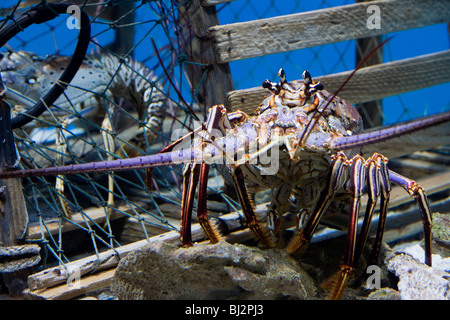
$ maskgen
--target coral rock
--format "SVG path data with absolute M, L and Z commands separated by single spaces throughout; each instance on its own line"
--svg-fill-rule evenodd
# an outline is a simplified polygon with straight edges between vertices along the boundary
M 112 281 L 111 290 L 121 299 L 313 299 L 316 293 L 316 289 L 311 278 L 301 268 L 297 262 L 281 250 L 250 248 L 240 244 L 232 245 L 222 241 L 217 244 L 199 244 L 189 248 L 180 248 L 164 243 L 154 243 L 129 254 L 119 263 Z

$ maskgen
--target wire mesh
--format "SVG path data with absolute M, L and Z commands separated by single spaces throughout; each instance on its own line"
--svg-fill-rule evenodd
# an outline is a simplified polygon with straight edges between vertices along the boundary
M 176 24 L 177 4 L 169 2 L 120 1 L 120 3 L 88 1 L 84 8 L 90 14 L 92 32 L 88 53 L 79 75 L 53 107 L 48 107 L 43 117 L 36 118 L 31 124 L 15 130 L 16 143 L 21 155 L 21 168 L 34 168 L 133 156 L 157 152 L 170 141 L 173 126 L 192 128 L 191 115 L 177 98 L 172 98 L 174 90 L 191 91 L 181 75 L 182 65 L 176 37 Z M 144 173 L 136 171 L 123 174 L 78 175 L 55 178 L 32 178 L 23 180 L 23 184 L 30 221 L 30 241 L 41 243 L 48 259 L 43 259 L 42 268 L 71 261 L 74 254 L 97 254 L 103 250 L 114 248 L 130 241 L 120 236 L 124 218 L 134 221 L 142 227 L 140 236 L 144 238 L 154 235 L 146 231 L 149 227 L 156 233 L 178 229 L 164 215 L 159 206 L 161 202 L 179 204 L 179 168 L 165 168 L 153 171 L 153 182 L 146 183 Z M 12 90 L 16 89 L 25 106 L 14 99 L 10 100 L 14 113 L 18 113 L 30 106 L 35 100 L 40 98 L 59 72 L 67 65 L 67 59 L 60 58 L 72 53 L 78 32 L 76 28 L 69 29 L 68 16 L 63 15 L 47 23 L 31 27 L 10 41 L 3 56 L 3 62 L 19 59 L 13 70 L 4 70 L 3 77 Z M 37 1 L 18 2 L 5 8 L 7 15 L 2 24 L 10 23 Z M 173 77 L 176 88 L 169 88 L 164 72 Z M 68 236 L 68 230 L 79 231 L 76 237 Z M 16 86 L 16 80 L 28 84 L 26 88 Z M 157 190 L 173 190 L 168 192 L 152 192 L 153 187 Z M 55 186 L 62 181 L 64 191 Z M 114 205 L 109 200 L 109 194 L 114 196 Z M 153 109 L 148 106 L 152 104 L 158 105 Z M 164 127 L 160 126 L 164 117 Z
M 182 50 L 180 43 L 190 39 L 181 39 L 178 21 L 178 8 L 183 1 L 83 1 L 72 1 L 86 10 L 91 18 L 92 35 L 88 51 L 86 78 L 73 83 L 56 105 L 47 108 L 46 115 L 15 131 L 16 142 L 21 156 L 20 168 L 36 168 L 156 153 L 176 138 L 198 125 L 191 110 L 199 112 L 195 97 L 197 90 L 187 80 L 185 68 L 190 59 Z M 30 220 L 30 233 L 28 241 L 39 243 L 43 249 L 42 269 L 58 264 L 64 264 L 85 255 L 97 255 L 101 252 L 169 230 L 178 230 L 182 175 L 180 166 L 169 166 L 153 170 L 151 182 L 147 181 L 147 174 L 141 170 L 118 173 L 68 175 L 60 178 L 25 178 L 23 183 Z M 239 61 L 230 63 L 235 89 L 241 89 L 259 86 L 264 79 L 276 80 L 279 67 L 286 69 L 289 79 L 299 79 L 303 70 L 308 69 L 315 76 L 329 74 L 352 69 L 355 64 L 355 44 L 353 40 L 308 49 Z M 49 22 L 31 27 L 10 41 L 4 50 L 23 57 L 16 75 L 27 89 L 34 87 L 35 95 L 22 91 L 22 100 L 37 99 L 43 94 L 44 82 L 51 82 L 54 77 L 51 73 L 64 65 L 48 65 L 52 55 L 62 56 L 72 54 L 77 30 L 68 28 L 68 16 L 61 16 Z M 353 3 L 353 1 L 269 1 L 244 0 L 231 2 L 217 6 L 219 21 L 224 24 L 271 17 Z M 388 124 L 420 115 L 443 111 L 449 108 L 448 101 L 437 100 L 430 105 L 426 101 L 413 111 L 408 98 L 397 97 L 388 103 L 402 106 L 394 108 L 385 106 L 384 123 Z M 224 193 L 222 188 L 224 179 L 219 169 L 211 172 L 210 197 L 218 201 L 209 207 L 218 214 L 239 208 L 238 204 Z M 51 1 L 3 1 L 0 27 L 13 21 L 30 6 Z M 420 95 L 429 97 L 448 88 L 448 84 L 433 88 L 421 90 Z M 396 59 L 394 45 L 388 44 L 384 61 Z M 16 112 L 20 112 L 27 105 L 11 100 Z M 426 45 L 432 51 L 438 51 L 444 41 L 438 41 L 436 46 Z M 59 179 L 64 182 L 64 191 L 56 188 Z M 25 60 L 21 50 L 33 52 Z M 100 60 L 106 56 L 111 56 L 109 65 Z M 159 106 L 156 112 L 147 106 L 153 103 Z M 70 218 L 64 211 L 64 205 L 73 214 Z M 439 26 L 427 28 L 426 32 L 434 32 Z M 155 77 L 149 80 L 146 76 L 151 73 Z M 91 67 L 100 63 L 104 68 Z M 114 202 L 109 201 L 109 195 L 113 195 Z M 410 56 L 418 55 L 411 49 Z M 162 127 L 154 126 L 161 120 Z M 89 81 L 97 76 L 99 81 Z

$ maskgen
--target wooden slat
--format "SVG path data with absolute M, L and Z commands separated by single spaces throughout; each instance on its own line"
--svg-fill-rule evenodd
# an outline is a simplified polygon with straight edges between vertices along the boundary
M 432 86 L 448 82 L 450 82 L 450 50 L 444 51 L 368 67 L 358 70 L 353 77 L 342 90 L 338 95 L 353 104 L 376 100 L 386 97 Z M 228 93 L 226 104 L 228 110 L 239 110 L 252 114 L 269 92 L 261 87 L 232 91 Z M 313 76 L 314 79 L 322 81 L 329 92 L 334 92 L 352 71 L 347 71 L 330 75 L 315 77 Z M 291 77 L 299 78 L 298 75 L 290 75 L 289 70 L 285 70 L 289 81 L 293 80 Z M 273 81 L 279 81 L 276 79 L 270 79 Z
M 59 286 L 45 290 L 30 290 L 28 289 L 24 291 L 24 295 L 27 299 L 42 300 L 67 300 L 98 290 L 109 288 L 115 269 L 110 269 L 105 271 L 79 279 L 78 282 L 74 282 L 67 284 L 65 283 Z
M 216 9 L 214 6 L 203 7 L 200 0 L 194 0 L 187 2 L 183 0 L 177 2 L 185 4 L 179 7 L 179 25 L 182 34 L 178 37 L 189 41 L 182 41 L 183 51 L 187 56 L 190 63 L 186 63 L 185 66 L 192 90 L 198 90 L 196 98 L 200 105 L 206 108 L 214 105 L 223 103 L 227 92 L 234 89 L 234 87 L 229 66 L 227 63 L 217 63 L 213 45 L 208 36 L 208 28 L 219 24 Z
M 246 22 L 214 26 L 209 29 L 213 39 L 217 58 L 217 62 L 221 63 L 265 55 L 295 50 L 348 40 L 374 36 L 431 25 L 439 23 L 450 22 L 450 8 L 448 0 L 387 0 L 354 4 L 283 16 Z M 368 5 L 376 5 L 380 8 L 381 16 L 381 29 L 369 29 L 366 23 L 372 13 L 367 13 Z

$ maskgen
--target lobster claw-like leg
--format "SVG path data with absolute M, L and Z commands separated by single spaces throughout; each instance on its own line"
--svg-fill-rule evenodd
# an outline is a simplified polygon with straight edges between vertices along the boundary
M 351 164 L 350 177 L 351 208 L 349 215 L 347 235 L 345 249 L 340 271 L 335 285 L 330 297 L 332 299 L 339 299 L 350 277 L 353 273 L 356 267 L 355 254 L 356 241 L 357 225 L 357 221 L 360 208 L 360 201 L 364 190 L 365 180 L 365 160 L 360 156 L 356 156 L 349 161 L 350 166 Z
M 182 246 L 187 247 L 192 246 L 191 221 L 193 205 L 196 190 L 200 178 L 200 183 L 198 195 L 197 217 L 199 222 L 208 238 L 212 243 L 216 243 L 220 240 L 220 236 L 218 232 L 208 219 L 206 201 L 207 182 L 209 170 L 209 165 L 205 163 L 186 164 L 183 175 L 183 190 L 181 208 L 181 222 L 180 231 Z M 226 113 L 223 112 L 224 106 L 213 106 L 210 110 L 207 118 L 204 130 L 197 132 L 196 136 L 193 143 L 194 147 L 200 147 L 205 143 L 210 143 L 214 140 L 213 136 L 216 131 L 220 129 L 220 123 L 222 117 L 226 117 Z M 225 123 L 228 128 L 229 123 Z
M 288 252 L 293 253 L 310 241 L 318 225 L 323 214 L 327 209 L 335 193 L 345 183 L 345 167 L 350 166 L 350 172 L 349 183 L 351 199 L 351 207 L 349 215 L 346 245 L 340 271 L 334 281 L 335 285 L 330 297 L 332 299 L 339 299 L 350 277 L 353 273 L 357 265 L 366 241 L 375 206 L 380 197 L 380 211 L 376 239 L 369 260 L 369 264 L 376 264 L 381 246 L 387 214 L 387 210 L 391 188 L 391 181 L 402 186 L 409 194 L 415 198 L 421 211 L 425 238 L 425 262 L 431 266 L 431 211 L 423 189 L 415 182 L 389 170 L 387 166 L 387 158 L 377 153 L 365 161 L 359 154 L 348 161 L 343 153 L 338 153 L 334 158 L 328 181 L 328 187 L 321 195 L 319 203 L 303 229 L 291 242 L 288 247 Z M 357 219 L 359 214 L 361 197 L 367 180 L 368 189 L 368 203 L 362 228 L 357 240 Z
M 181 209 L 181 228 L 180 232 L 182 245 L 188 247 L 192 246 L 191 221 L 195 192 L 200 179 L 198 195 L 197 212 L 197 217 L 200 224 L 211 243 L 216 243 L 220 240 L 220 236 L 214 225 L 210 221 L 208 218 L 206 204 L 206 197 L 207 183 L 209 168 L 208 164 L 203 163 L 199 164 L 186 165 L 183 176 L 183 191 Z
M 324 213 L 325 213 L 334 197 L 335 193 L 343 186 L 346 180 L 347 158 L 343 153 L 339 153 L 333 157 L 333 163 L 328 178 L 328 187 L 321 193 L 318 204 L 300 232 L 294 235 L 292 239 L 288 245 L 286 250 L 291 255 L 309 243 Z
M 387 216 L 387 212 L 391 189 L 391 183 L 387 166 L 388 159 L 380 154 L 376 153 L 366 161 L 366 171 L 368 190 L 368 202 L 364 220 L 358 241 L 358 247 L 356 248 L 355 259 L 355 264 L 357 264 L 361 255 L 367 239 L 374 209 L 380 197 L 380 211 L 376 239 L 368 264 L 377 264 L 378 256 L 381 248 L 382 238 L 384 231 Z
M 380 211 L 376 239 L 369 260 L 369 264 L 377 264 L 378 256 L 380 251 L 385 225 L 387 214 L 387 209 L 391 187 L 391 181 L 403 187 L 411 196 L 415 198 L 421 213 L 424 231 L 425 247 L 425 263 L 431 267 L 431 231 L 432 217 L 431 212 L 426 195 L 422 187 L 412 180 L 404 177 L 387 169 L 387 158 L 377 153 L 375 153 L 372 157 L 368 159 L 365 165 L 368 169 L 366 173 L 368 182 L 369 192 L 369 202 L 363 224 L 358 243 L 357 249 L 355 254 L 355 240 L 357 225 L 356 219 L 359 211 L 359 200 L 363 190 L 364 182 L 362 176 L 365 172 L 354 162 L 357 157 L 353 158 L 351 182 L 352 204 L 348 228 L 347 241 L 345 252 L 340 274 L 337 283 L 331 296 L 332 299 L 338 299 L 341 295 L 348 279 L 353 272 L 357 264 L 367 238 L 369 227 L 372 217 L 373 207 L 376 203 L 378 197 L 381 193 Z
M 203 229 L 208 238 L 213 244 L 219 242 L 220 238 L 219 233 L 215 227 L 208 218 L 207 209 L 207 185 L 209 170 L 209 164 L 202 163 L 200 169 L 200 179 L 198 195 L 197 212 L 197 216 L 199 223 Z
M 381 195 L 381 203 L 379 223 L 377 232 L 376 243 L 372 251 L 372 258 L 377 259 L 381 245 L 382 237 L 383 236 L 389 198 L 389 193 L 391 189 L 387 166 L 387 158 L 376 153 L 366 161 L 360 156 L 356 156 L 344 162 L 351 167 L 349 178 L 351 201 L 348 224 L 346 243 L 340 271 L 335 279 L 333 277 L 334 287 L 330 296 L 331 299 L 339 299 L 343 292 L 349 279 L 356 268 L 364 246 L 366 241 L 375 206 Z M 360 208 L 360 202 L 367 179 L 368 190 L 368 195 L 369 199 L 361 232 L 357 241 L 357 231 L 358 219 Z
M 209 170 L 209 164 L 204 162 L 200 164 L 189 164 L 185 166 L 184 175 L 181 218 L 181 237 L 183 246 L 192 246 L 192 239 L 190 225 L 194 198 L 196 189 L 200 179 L 199 195 L 197 215 L 200 223 L 203 229 L 211 242 L 215 243 L 219 241 L 220 237 L 216 229 L 208 220 L 206 208 L 206 198 L 207 178 Z M 265 233 L 257 220 L 245 185 L 244 176 L 239 166 L 232 165 L 232 174 L 247 223 L 259 241 L 265 246 L 272 247 L 273 242 L 266 232 Z M 209 144 L 214 144 L 214 134 L 220 133 L 225 134 L 225 130 L 232 127 L 223 106 L 215 106 L 210 109 L 205 126 L 205 130 L 200 131 L 194 140 L 193 147 L 196 148 Z M 243 114 L 235 113 L 232 121 L 239 121 Z
M 431 240 L 432 238 L 431 234 L 432 222 L 432 214 L 424 189 L 414 181 L 394 172 L 389 169 L 389 176 L 392 182 L 397 184 L 404 188 L 416 201 L 421 213 L 421 217 L 423 226 L 424 233 L 425 247 L 425 262 L 428 266 L 432 266 Z
M 191 221 L 194 198 L 199 177 L 199 169 L 200 165 L 195 164 L 193 165 L 186 165 L 184 169 L 183 176 L 183 189 L 181 205 L 181 220 L 180 233 L 182 245 L 185 247 L 189 247 L 192 246 Z
M 244 214 L 246 218 L 246 222 L 248 226 L 260 243 L 266 247 L 274 247 L 274 243 L 268 233 L 262 227 L 258 221 L 256 216 L 246 187 L 245 182 L 244 176 L 240 167 L 236 165 L 236 167 L 232 169 L 232 175 L 237 192 L 242 208 Z
M 366 162 L 361 156 L 356 156 L 348 161 L 346 157 L 343 153 L 339 153 L 333 158 L 333 162 L 328 181 L 328 187 L 321 195 L 318 207 L 314 211 L 312 215 L 299 235 L 295 236 L 288 247 L 288 252 L 293 253 L 310 241 L 320 221 L 322 216 L 327 209 L 333 198 L 335 193 L 343 186 L 346 180 L 347 166 L 351 168 L 349 177 L 351 198 L 351 207 L 349 215 L 346 245 L 340 271 L 331 295 L 331 299 L 338 299 L 341 295 L 346 284 L 356 267 L 357 261 L 364 245 L 375 205 L 381 189 L 382 190 L 390 191 L 390 185 L 389 180 L 386 176 L 380 177 L 380 172 L 387 172 L 385 158 L 376 154 Z M 359 213 L 360 205 L 360 201 L 365 185 L 366 175 L 368 175 L 369 189 L 369 203 L 362 234 L 360 235 L 359 246 L 357 246 L 356 238 L 357 230 L 357 220 Z M 383 202 L 386 204 L 381 207 L 387 208 L 388 192 L 383 191 Z M 379 237 L 381 240 L 384 226 L 380 218 Z

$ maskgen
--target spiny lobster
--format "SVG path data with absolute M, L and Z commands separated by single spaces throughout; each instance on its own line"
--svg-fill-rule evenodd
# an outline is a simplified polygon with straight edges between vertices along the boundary
M 56 127 L 57 163 L 64 164 L 63 156 L 67 153 L 67 146 L 66 135 L 71 132 L 67 128 L 69 124 L 83 118 L 85 122 L 81 127 L 100 127 L 94 124 L 102 120 L 100 128 L 108 158 L 112 161 L 116 148 L 113 136 L 112 116 L 117 105 L 114 101 L 120 98 L 131 104 L 137 111 L 140 120 L 143 124 L 135 138 L 138 143 L 145 145 L 151 144 L 157 137 L 160 131 L 164 114 L 163 109 L 166 99 L 153 71 L 141 63 L 129 57 L 122 60 L 107 51 L 100 54 L 86 55 L 80 67 L 64 95 L 60 96 L 44 115 L 44 125 Z M 31 106 L 48 92 L 63 72 L 71 57 L 66 56 L 52 55 L 43 58 L 31 52 L 23 51 L 14 52 L 10 51 L 1 55 L 0 68 L 3 80 L 8 89 L 6 93 L 7 100 L 13 107 L 13 114 L 22 112 Z M 64 191 L 64 180 L 59 175 L 56 181 L 56 188 L 65 216 L 70 218 L 70 209 L 63 195 Z M 108 212 L 113 204 L 113 193 L 114 183 L 111 176 L 109 176 Z M 124 145 L 120 147 L 126 153 L 134 153 L 128 145 Z
M 361 117 L 352 105 L 325 90 L 323 84 L 313 81 L 308 71 L 303 72 L 303 81 L 287 81 L 284 71 L 280 69 L 280 83 L 274 83 L 266 79 L 263 84 L 271 93 L 260 105 L 253 117 L 239 111 L 227 114 L 223 105 L 213 106 L 210 110 L 205 124 L 177 141 L 163 152 L 152 155 L 132 158 L 27 170 L 7 170 L 0 173 L 0 179 L 36 176 L 57 175 L 150 168 L 175 164 L 185 164 L 181 214 L 181 239 L 183 246 L 192 246 L 190 225 L 195 190 L 199 184 L 197 212 L 198 220 L 211 242 L 219 242 L 220 236 L 208 219 L 206 208 L 206 184 L 209 167 L 212 163 L 225 163 L 231 172 L 248 226 L 262 245 L 273 246 L 278 240 L 277 220 L 285 210 L 289 199 L 298 210 L 298 221 L 296 234 L 287 246 L 288 252 L 293 253 L 308 244 L 332 201 L 335 194 L 339 192 L 350 193 L 350 207 L 347 238 L 344 256 L 336 285 L 331 297 L 338 299 L 356 267 L 367 237 L 375 206 L 380 198 L 380 219 L 370 261 L 376 261 L 380 250 L 392 182 L 401 186 L 416 200 L 421 212 L 425 239 L 425 262 L 431 266 L 431 230 L 432 216 L 424 189 L 415 182 L 387 169 L 387 158 L 377 152 L 365 159 L 358 153 L 364 145 L 378 142 L 450 121 L 450 112 L 432 116 L 372 132 L 363 133 Z M 266 214 L 274 227 L 269 231 L 256 219 L 246 182 L 251 182 L 260 187 L 272 190 L 273 198 Z M 368 185 L 369 200 L 361 232 L 357 237 L 357 219 L 363 187 Z M 194 138 L 192 145 L 186 149 L 180 148 L 182 140 Z

